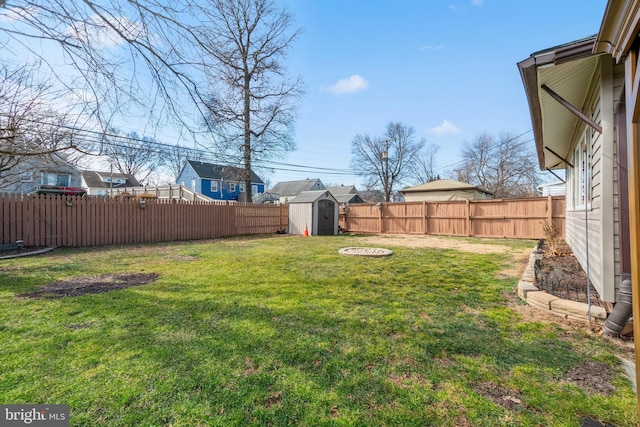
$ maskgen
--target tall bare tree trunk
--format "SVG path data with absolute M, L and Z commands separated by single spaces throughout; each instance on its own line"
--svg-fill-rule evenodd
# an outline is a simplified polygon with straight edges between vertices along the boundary
M 251 114 L 250 83 L 251 77 L 245 64 L 244 93 L 244 148 L 243 146 L 244 162 L 245 200 L 247 202 L 252 202 L 251 179 Z

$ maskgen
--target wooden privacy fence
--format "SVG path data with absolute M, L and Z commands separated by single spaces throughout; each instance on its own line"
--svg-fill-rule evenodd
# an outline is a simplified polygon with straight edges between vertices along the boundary
M 546 222 L 553 223 L 564 236 L 565 197 L 549 197 L 523 199 L 506 199 L 459 201 L 415 202 L 364 204 L 353 204 L 340 211 L 340 226 L 349 232 L 364 233 L 413 234 L 447 235 L 452 236 L 536 239 L 544 237 L 543 227 Z
M 111 199 L 103 197 L 49 196 L 4 195 L 0 195 L 0 244 L 10 244 L 22 240 L 27 247 L 62 246 L 77 247 L 217 238 L 238 235 L 272 233 L 288 227 L 288 205 L 261 205 L 238 203 L 205 203 L 170 200 Z

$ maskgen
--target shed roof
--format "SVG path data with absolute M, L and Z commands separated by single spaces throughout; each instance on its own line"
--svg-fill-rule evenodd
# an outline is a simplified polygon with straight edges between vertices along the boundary
M 268 192 L 282 196 L 293 196 L 297 195 L 302 192 L 307 191 L 311 191 L 311 189 L 316 188 L 323 190 L 326 188 L 319 179 L 304 179 L 306 180 L 288 181 L 279 182 Z
M 243 181 L 244 169 L 232 166 L 207 163 L 203 162 L 188 160 L 187 163 L 190 164 L 196 173 L 200 178 L 216 180 L 237 181 Z M 264 183 L 260 177 L 251 170 L 251 182 L 262 184 Z
M 320 199 L 325 198 L 330 198 L 337 202 L 334 196 L 327 190 L 316 190 L 312 191 L 304 191 L 300 193 L 293 199 L 288 203 L 312 203 Z
M 445 179 L 443 180 L 436 180 L 423 184 L 401 190 L 402 193 L 415 192 L 449 191 L 460 190 L 476 190 L 488 194 L 492 194 L 492 193 L 474 185 L 454 180 Z

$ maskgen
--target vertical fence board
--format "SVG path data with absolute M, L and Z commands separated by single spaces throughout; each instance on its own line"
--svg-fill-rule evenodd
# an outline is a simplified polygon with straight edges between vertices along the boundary
M 120 199 L 81 197 L 1 195 L 0 200 L 1 243 L 11 243 L 22 239 L 27 246 L 44 246 L 52 244 L 64 246 L 89 246 L 217 238 L 243 234 L 269 233 L 288 228 L 288 205 L 256 205 L 245 203 L 213 203 L 155 200 L 147 200 L 145 209 L 141 207 L 139 201 Z M 545 197 L 543 198 L 499 200 L 364 204 L 353 204 L 340 212 L 340 225 L 345 230 L 358 233 L 389 233 L 522 238 L 532 239 L 543 237 L 542 226 L 550 220 L 564 233 L 564 197 Z M 67 206 L 66 200 L 71 200 L 71 206 Z
M 340 222 L 342 227 L 351 232 L 378 233 L 382 229 L 384 233 L 420 234 L 536 239 L 543 237 L 542 225 L 551 220 L 564 234 L 564 197 L 459 201 L 418 202 L 371 204 L 356 204 L 341 212 Z
M 3 204 L 2 209 L 0 212 L 2 212 L 2 236 L 3 242 L 9 243 L 13 243 L 11 236 L 11 229 L 15 226 L 11 222 L 11 213 L 10 195 L 6 195 L 2 197 Z

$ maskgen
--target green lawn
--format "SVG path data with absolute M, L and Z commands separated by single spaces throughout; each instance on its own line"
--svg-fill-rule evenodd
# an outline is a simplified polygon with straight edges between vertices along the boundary
M 0 261 L 0 403 L 70 404 L 72 425 L 145 426 L 273 425 L 516 426 L 578 426 L 584 416 L 620 427 L 636 425 L 636 397 L 618 365 L 617 354 L 630 358 L 630 350 L 589 332 L 588 328 L 534 320 L 522 314 L 527 309 L 515 297 L 518 277 L 503 274 L 522 265 L 513 255 L 536 245 L 531 241 L 484 240 L 480 243 L 507 246 L 509 253 L 477 254 L 448 249 L 389 247 L 395 253 L 388 258 L 342 257 L 337 250 L 347 246 L 362 246 L 363 236 L 274 237 L 85 249 L 60 249 L 46 255 Z M 55 299 L 19 297 L 51 282 L 110 273 L 157 273 L 160 277 L 153 283 L 105 293 Z M 568 380 L 569 371 L 588 362 L 596 362 L 612 371 L 612 393 L 594 391 Z

